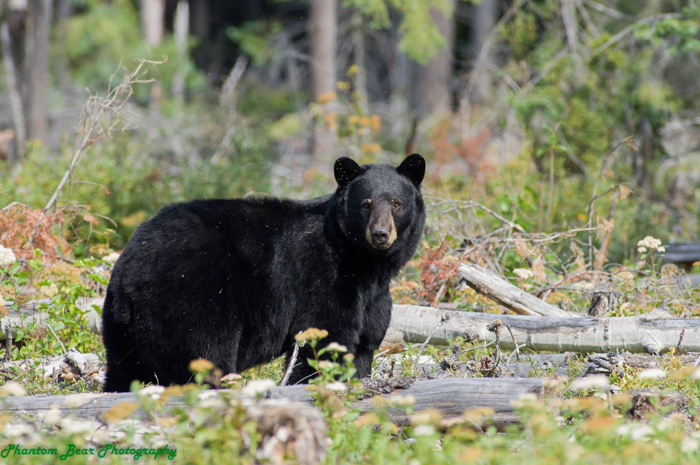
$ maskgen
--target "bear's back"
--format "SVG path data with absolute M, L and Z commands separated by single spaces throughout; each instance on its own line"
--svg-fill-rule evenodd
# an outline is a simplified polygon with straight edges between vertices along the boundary
M 113 310 L 118 319 L 125 322 L 130 320 L 134 302 L 151 302 L 171 298 L 175 295 L 185 298 L 205 298 L 226 288 L 244 290 L 265 289 L 271 273 L 270 269 L 279 261 L 279 252 L 292 248 L 304 238 L 318 237 L 323 234 L 323 219 L 327 197 L 302 202 L 265 198 L 245 199 L 199 200 L 169 205 L 160 210 L 154 217 L 137 228 L 114 268 L 108 291 L 117 297 Z M 248 282 L 248 286 L 242 286 L 241 282 Z

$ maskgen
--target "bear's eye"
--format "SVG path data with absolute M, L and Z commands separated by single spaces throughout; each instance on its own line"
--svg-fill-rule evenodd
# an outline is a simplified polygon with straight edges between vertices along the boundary
M 392 201 L 392 205 L 394 209 L 399 209 L 401 206 L 400 202 L 396 201 L 398 200 L 393 199 Z
M 370 209 L 372 205 L 372 201 L 371 199 L 367 199 L 362 202 L 362 208 L 365 209 Z

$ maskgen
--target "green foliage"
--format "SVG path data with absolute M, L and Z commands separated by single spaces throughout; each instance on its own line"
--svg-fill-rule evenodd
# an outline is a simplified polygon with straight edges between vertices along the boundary
M 402 37 L 398 46 L 400 51 L 407 54 L 413 60 L 421 64 L 427 64 L 444 45 L 444 39 L 432 20 L 428 20 L 431 10 L 437 10 L 449 18 L 452 14 L 450 4 L 443 0 L 345 0 L 342 5 L 357 9 L 370 18 L 372 27 L 379 28 L 385 28 L 390 26 L 389 7 L 393 7 L 404 15 L 399 27 Z
M 507 43 L 513 56 L 514 61 L 518 62 L 526 58 L 533 49 L 539 37 L 537 29 L 536 17 L 533 13 L 523 12 L 516 16 L 509 26 L 501 26 L 498 32 L 499 38 Z
M 66 29 L 65 44 L 60 44 L 68 59 L 68 63 L 75 77 L 81 85 L 93 88 L 105 88 L 115 68 L 115 63 L 123 62 L 128 63 L 139 55 L 144 55 L 145 49 L 142 44 L 138 13 L 129 0 L 120 0 L 113 2 L 91 2 L 87 13 L 73 16 L 68 21 Z
M 95 146 L 76 168 L 71 183 L 62 194 L 62 200 L 85 206 L 110 221 L 101 221 L 97 228 L 86 222 L 78 221 L 68 232 L 70 239 L 80 243 L 74 251 L 81 256 L 92 244 L 104 242 L 105 236 L 97 234 L 111 228 L 116 231 L 116 235 L 109 233 L 106 239 L 112 241 L 112 248 L 122 248 L 136 227 L 169 203 L 200 198 L 220 198 L 241 196 L 250 191 L 264 191 L 267 186 L 267 175 L 265 170 L 267 159 L 263 146 L 253 142 L 242 132 L 233 139 L 230 152 L 215 164 L 208 159 L 193 157 L 187 160 L 171 161 L 167 151 L 152 152 L 146 147 L 147 142 L 132 132 L 118 135 Z M 71 153 L 66 150 L 59 159 L 40 149 L 28 153 L 22 164 L 16 165 L 10 176 L 0 179 L 0 190 L 14 200 L 35 207 L 42 207 L 53 191 L 70 161 Z
M 122 63 L 129 67 L 136 60 L 146 56 L 153 60 L 165 60 L 164 64 L 153 69 L 151 75 L 165 89 L 170 91 L 175 75 L 184 74 L 186 87 L 190 91 L 197 91 L 203 89 L 205 80 L 201 72 L 197 70 L 188 54 L 183 54 L 172 37 L 166 37 L 163 43 L 152 49 L 146 46 L 141 36 L 138 12 L 130 0 L 117 0 L 112 2 L 89 2 L 86 12 L 70 17 L 67 22 L 65 41 L 55 53 L 64 53 L 71 73 L 80 85 L 92 89 L 104 89 L 109 85 L 116 63 Z M 136 88 L 136 98 L 144 102 L 147 97 L 147 88 Z M 190 47 L 196 45 L 194 39 L 190 39 Z
M 82 310 L 77 304 L 79 298 L 95 296 L 94 286 L 89 283 L 106 285 L 106 279 L 101 275 L 87 272 L 101 262 L 93 260 L 77 261 L 75 267 L 86 273 L 85 281 L 79 282 L 66 278 L 40 279 L 44 268 L 40 260 L 41 251 L 35 250 L 35 259 L 29 260 L 26 265 L 18 260 L 6 269 L 0 268 L 0 289 L 11 290 L 13 294 L 5 295 L 5 307 L 9 310 L 18 311 L 21 305 L 22 290 L 35 283 L 39 297 L 50 296 L 50 300 L 41 302 L 36 309 L 46 314 L 45 325 L 50 326 L 51 332 L 41 328 L 42 320 L 23 321 L 15 338 L 12 354 L 12 359 L 24 359 L 62 354 L 64 350 L 74 348 L 81 352 L 103 352 L 100 336 L 88 328 L 88 310 Z
M 700 8 L 691 4 L 691 6 L 683 8 L 680 14 L 673 16 L 666 16 L 661 19 L 651 27 L 647 26 L 639 27 L 635 30 L 635 36 L 641 40 L 646 40 L 657 47 L 664 47 L 666 52 L 671 55 L 682 54 L 692 54 L 700 51 L 700 40 L 698 40 L 698 34 L 700 27 L 698 20 L 700 17 Z
M 282 30 L 282 24 L 278 21 L 270 21 L 260 20 L 245 23 L 239 27 L 231 27 L 227 28 L 226 32 L 228 36 L 233 42 L 238 44 L 242 52 L 251 57 L 254 63 L 259 66 L 262 65 L 273 56 L 274 50 L 271 42 L 272 38 Z

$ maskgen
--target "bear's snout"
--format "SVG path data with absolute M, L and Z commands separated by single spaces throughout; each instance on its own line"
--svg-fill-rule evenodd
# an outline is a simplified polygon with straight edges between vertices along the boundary
M 388 243 L 390 231 L 384 227 L 375 227 L 371 229 L 372 244 L 376 246 L 384 246 Z
M 377 211 L 373 211 L 368 223 L 365 233 L 365 237 L 370 246 L 377 250 L 384 251 L 390 248 L 397 238 L 397 234 L 393 216 L 388 208 Z

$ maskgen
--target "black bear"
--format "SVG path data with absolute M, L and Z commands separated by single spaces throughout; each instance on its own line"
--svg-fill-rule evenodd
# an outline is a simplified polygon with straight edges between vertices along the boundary
M 104 304 L 102 333 L 107 357 L 106 391 L 129 391 L 132 380 L 163 385 L 184 384 L 190 381 L 189 361 L 200 358 L 208 359 L 225 374 L 238 372 L 283 355 L 291 356 L 295 334 L 310 327 L 325 329 L 330 334 L 320 344 L 337 341 L 354 354 L 358 377 L 369 376 L 373 353 L 378 347 L 390 322 L 392 303 L 388 285 L 415 252 L 422 236 L 425 214 L 420 188 L 425 172 L 425 161 L 419 154 L 409 155 L 398 167 L 381 164 L 360 165 L 345 156 L 335 161 L 336 192 L 307 202 L 271 198 L 199 200 L 167 206 L 136 230 L 114 268 Z M 308 344 L 300 350 L 299 363 L 293 370 L 289 383 L 306 383 L 315 371 L 305 361 L 311 357 Z

